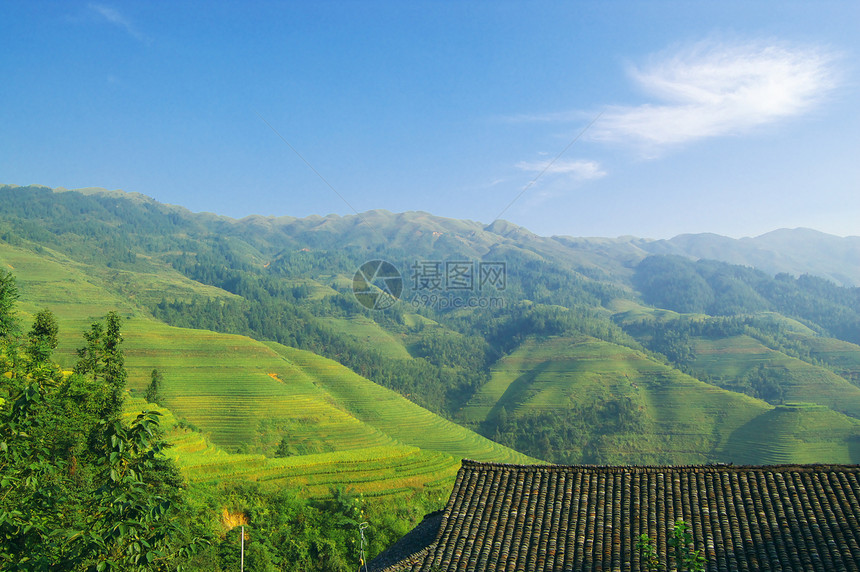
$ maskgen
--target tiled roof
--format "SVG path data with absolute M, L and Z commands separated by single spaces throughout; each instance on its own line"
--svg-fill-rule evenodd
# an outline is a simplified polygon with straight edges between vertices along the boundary
M 860 570 L 860 465 L 703 466 L 576 466 L 487 464 L 464 460 L 442 518 L 426 519 L 419 534 L 410 533 L 398 544 L 409 548 L 397 554 L 387 551 L 370 563 L 372 572 L 423 572 L 580 571 L 641 570 L 635 541 L 643 533 L 655 538 L 659 554 L 667 554 L 667 536 L 678 519 L 691 524 L 696 549 L 704 550 L 707 571 L 751 570 Z

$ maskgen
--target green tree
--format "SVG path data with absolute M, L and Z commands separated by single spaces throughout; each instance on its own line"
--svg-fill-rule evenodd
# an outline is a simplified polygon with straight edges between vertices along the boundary
M 118 412 L 122 402 L 127 375 L 124 366 L 124 357 L 121 347 L 123 341 L 121 333 L 121 318 L 116 312 L 112 311 L 106 315 L 105 323 L 95 322 L 84 335 L 86 346 L 77 350 L 78 360 L 74 368 L 74 372 L 86 376 L 93 381 L 103 381 L 110 390 L 110 398 L 106 404 L 106 409 L 102 413 L 102 417 L 110 417 Z
M 664 555 L 662 563 L 654 540 L 646 534 L 639 535 L 636 546 L 640 553 L 641 563 L 647 572 L 704 572 L 706 561 L 701 550 L 695 550 L 690 525 L 682 520 L 678 520 L 673 528 L 672 534 L 667 543 L 670 554 Z
M 58 325 L 54 315 L 49 309 L 43 309 L 36 314 L 33 325 L 28 334 L 27 352 L 35 362 L 47 362 L 51 357 L 58 344 Z
M 18 291 L 14 275 L 4 270 L 0 270 L 0 338 L 4 338 L 9 336 L 15 332 L 17 323 L 15 317 L 15 304 L 18 298 Z
M 184 526 L 178 513 L 182 503 L 181 496 L 164 485 L 165 471 L 169 474 L 173 469 L 161 456 L 164 444 L 160 437 L 159 413 L 152 411 L 142 411 L 128 427 L 118 420 L 100 423 L 100 428 L 105 433 L 107 446 L 97 460 L 101 485 L 94 493 L 87 505 L 89 517 L 86 528 L 72 537 L 83 545 L 85 552 L 94 559 L 95 570 L 155 570 L 173 568 L 179 558 L 190 555 L 203 539 L 194 538 L 186 545 L 190 533 Z
M 290 441 L 287 436 L 283 436 L 279 442 L 274 454 L 275 456 L 280 458 L 292 456 L 298 454 L 294 446 Z
M 115 404 L 119 383 L 124 383 L 118 319 L 109 318 L 106 329 L 96 323 L 88 332 L 100 334 L 87 338 L 98 357 L 91 362 L 93 370 L 109 372 L 98 377 L 85 367 L 77 368 L 84 372 L 63 376 L 56 364 L 50 364 L 48 351 L 33 351 L 34 346 L 50 348 L 57 333 L 52 315 L 40 311 L 28 340 L 7 337 L 0 346 L 0 455 L 0 569 L 22 571 L 63 570 L 82 571 L 174 569 L 205 541 L 193 524 L 183 494 L 183 482 L 175 466 L 162 455 L 163 444 L 156 412 L 143 412 L 127 426 L 120 417 L 121 395 Z
M 155 403 L 160 405 L 161 395 L 160 393 L 163 382 L 163 375 L 156 369 L 152 369 L 150 377 L 150 382 L 145 391 L 145 399 L 151 403 Z

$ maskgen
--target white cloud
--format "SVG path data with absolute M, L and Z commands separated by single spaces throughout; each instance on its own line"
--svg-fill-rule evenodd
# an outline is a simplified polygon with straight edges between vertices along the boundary
M 643 68 L 631 68 L 630 76 L 646 92 L 656 97 L 660 102 L 633 106 L 610 106 L 588 134 L 591 139 L 613 142 L 630 142 L 662 146 L 687 142 L 702 138 L 738 134 L 755 127 L 776 122 L 806 112 L 835 86 L 834 57 L 821 49 L 757 43 L 730 45 L 713 42 L 703 42 L 671 53 L 662 53 Z
M 116 9 L 111 7 L 100 4 L 94 4 L 92 3 L 88 5 L 89 9 L 93 11 L 112 24 L 124 30 L 136 39 L 145 42 L 149 41 L 147 37 L 138 31 L 131 21 Z
M 552 163 L 548 161 L 521 161 L 515 166 L 522 170 L 538 173 L 541 175 L 550 174 L 562 174 L 569 175 L 578 180 L 589 180 L 604 177 L 606 173 L 598 162 L 586 160 L 573 160 L 563 161 L 559 160 Z

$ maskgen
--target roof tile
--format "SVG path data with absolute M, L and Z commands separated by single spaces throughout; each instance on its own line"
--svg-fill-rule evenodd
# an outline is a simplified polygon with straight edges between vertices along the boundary
M 454 572 L 640 570 L 641 562 L 635 543 L 641 533 L 654 538 L 659 554 L 669 554 L 668 541 L 674 523 L 681 519 L 691 524 L 695 547 L 704 551 L 708 570 L 849 570 L 860 571 L 860 467 L 854 465 L 702 466 L 610 466 L 506 465 L 464 461 L 442 516 L 433 516 L 369 565 L 373 572 Z

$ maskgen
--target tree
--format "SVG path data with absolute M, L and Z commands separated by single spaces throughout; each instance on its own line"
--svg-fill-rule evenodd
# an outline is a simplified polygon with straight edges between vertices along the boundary
M 95 570 L 156 570 L 173 568 L 176 559 L 190 554 L 205 540 L 200 537 L 189 539 L 189 533 L 176 513 L 184 500 L 174 487 L 159 486 L 166 476 L 159 472 L 176 472 L 172 465 L 164 463 L 161 454 L 164 444 L 160 437 L 159 412 L 142 411 L 128 427 L 118 420 L 100 423 L 108 445 L 98 460 L 101 486 L 95 490 L 87 506 L 89 517 L 86 528 L 72 536 L 72 541 L 79 541 L 94 561 Z
M 96 322 L 91 325 L 90 330 L 84 333 L 86 346 L 77 350 L 79 359 L 74 368 L 75 373 L 88 376 L 92 381 L 103 380 L 110 390 L 110 397 L 102 416 L 109 417 L 117 413 L 122 403 L 127 375 L 124 366 L 124 358 L 121 346 L 123 341 L 121 333 L 121 318 L 114 310 L 106 314 L 105 323 Z
M 297 452 L 295 448 L 286 435 L 280 441 L 275 451 L 275 456 L 280 458 L 287 457 L 297 454 Z
M 28 336 L 27 352 L 35 362 L 47 362 L 58 345 L 58 325 L 54 315 L 49 309 L 43 309 L 38 312 Z
M 106 324 L 103 344 L 104 352 L 104 370 L 105 380 L 119 391 L 122 391 L 125 387 L 127 375 L 124 365 L 124 356 L 120 347 L 123 341 L 121 333 L 121 317 L 114 311 L 110 311 L 105 318 Z
M 671 571 L 678 572 L 703 572 L 705 563 L 706 562 L 701 550 L 695 550 L 692 535 L 689 524 L 680 519 L 673 527 L 672 534 L 667 543 L 670 553 L 664 556 L 665 563 L 662 563 L 656 547 L 655 541 L 645 534 L 639 536 L 636 546 L 640 553 L 642 566 L 649 572 Z M 670 567 L 670 559 L 675 563 Z
M 161 397 L 160 392 L 163 381 L 163 375 L 156 369 L 151 370 L 150 382 L 145 393 L 145 399 L 150 403 L 160 404 Z
M 18 297 L 18 291 L 14 275 L 4 270 L 0 270 L 0 339 L 7 337 L 15 332 L 17 323 L 16 323 L 14 307 Z
M 101 572 L 108 570 L 172 570 L 205 540 L 191 525 L 180 473 L 162 454 L 163 444 L 156 412 L 142 412 L 128 425 L 120 416 L 125 371 L 122 365 L 120 323 L 115 314 L 108 316 L 107 328 L 98 322 L 91 327 L 78 372 L 64 377 L 57 365 L 47 362 L 56 338 L 56 322 L 50 312 L 41 311 L 27 339 L 6 338 L 0 349 L 0 452 L 0 569 L 21 571 L 62 570 Z

